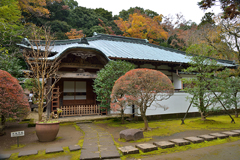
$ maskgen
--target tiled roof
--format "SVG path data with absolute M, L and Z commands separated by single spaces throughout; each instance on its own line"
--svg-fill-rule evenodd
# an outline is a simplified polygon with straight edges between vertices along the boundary
M 110 57 L 114 59 L 114 57 L 119 58 L 128 59 L 151 60 L 153 61 L 175 63 L 187 63 L 190 61 L 190 57 L 185 54 L 185 52 L 177 50 L 156 45 L 148 43 L 148 41 L 143 39 L 131 38 L 127 37 L 107 35 L 94 33 L 94 36 L 82 39 L 70 40 L 64 40 L 54 41 L 54 45 L 51 51 L 57 53 L 53 57 L 49 57 L 50 60 L 58 57 L 65 52 L 68 48 L 83 48 L 96 50 L 102 52 L 106 57 Z M 232 61 L 222 60 L 218 60 L 218 63 L 228 67 L 235 67 Z M 26 47 L 30 48 L 30 46 L 26 44 L 22 43 L 18 46 Z M 39 41 L 43 44 L 43 42 Z

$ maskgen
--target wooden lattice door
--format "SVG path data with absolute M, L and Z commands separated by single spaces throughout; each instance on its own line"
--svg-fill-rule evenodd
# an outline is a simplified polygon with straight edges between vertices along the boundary
M 55 113 L 55 115 L 57 111 L 57 107 L 58 109 L 60 105 L 59 102 L 60 104 L 59 100 L 60 92 L 59 91 L 59 87 L 55 88 L 53 88 L 52 93 L 52 103 L 51 107 L 52 105 L 51 111 Z

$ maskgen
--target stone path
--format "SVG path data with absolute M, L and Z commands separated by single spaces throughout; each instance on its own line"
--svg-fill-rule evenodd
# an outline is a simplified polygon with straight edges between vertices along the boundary
M 77 124 L 84 132 L 85 133 L 84 140 L 81 152 L 80 160 L 86 160 L 110 159 L 118 159 L 120 160 L 120 155 L 114 143 L 112 136 L 102 128 L 99 127 L 91 123 L 84 123 L 82 124 Z
M 149 152 L 154 150 L 158 150 L 158 148 L 162 148 L 162 149 L 175 147 L 175 145 L 181 146 L 190 144 L 191 143 L 200 143 L 206 141 L 211 141 L 211 140 L 219 138 L 220 139 L 227 138 L 230 136 L 234 137 L 235 136 L 239 136 L 240 134 L 240 130 L 234 130 L 232 131 L 227 131 L 220 133 L 211 133 L 208 135 L 204 135 L 188 137 L 176 139 L 172 139 L 167 141 L 153 142 L 153 144 L 145 143 L 136 145 L 135 148 L 137 148 L 143 152 Z M 133 148 L 133 146 L 126 146 L 118 148 L 123 154 L 123 155 L 130 154 L 136 154 L 140 152 Z

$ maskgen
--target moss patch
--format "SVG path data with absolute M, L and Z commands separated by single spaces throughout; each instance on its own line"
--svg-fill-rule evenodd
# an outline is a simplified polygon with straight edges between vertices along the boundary
M 12 150 L 25 147 L 27 145 L 19 144 L 19 148 L 16 143 L 15 145 L 14 145 L 12 145 L 10 150 Z
M 231 121 L 230 117 L 225 115 L 222 116 L 216 116 L 208 117 L 206 121 L 199 120 L 201 119 L 199 118 L 190 118 L 185 120 L 185 124 L 181 126 L 181 121 L 180 119 L 176 120 L 166 120 L 150 121 L 149 123 L 149 127 L 153 129 L 149 131 L 147 131 L 143 133 L 145 138 L 151 138 L 154 136 L 168 136 L 172 135 L 176 133 L 192 130 L 226 130 L 239 129 L 240 127 L 240 118 L 234 118 L 236 123 L 230 123 Z M 128 122 L 124 124 L 120 124 L 118 121 L 110 120 L 106 120 L 102 121 L 95 122 L 96 124 L 101 123 L 106 123 L 110 127 L 124 127 L 131 128 L 140 129 L 144 127 L 144 123 L 142 121 L 140 122 Z
M 55 141 L 62 139 L 62 137 L 56 137 Z

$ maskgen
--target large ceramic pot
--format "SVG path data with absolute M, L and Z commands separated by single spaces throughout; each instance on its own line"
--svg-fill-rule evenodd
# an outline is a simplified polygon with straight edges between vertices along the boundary
M 39 141 L 43 142 L 47 142 L 55 140 L 56 137 L 58 133 L 59 129 L 59 122 L 47 123 L 42 123 L 36 122 L 36 126 L 35 128 L 37 136 L 39 140 Z

